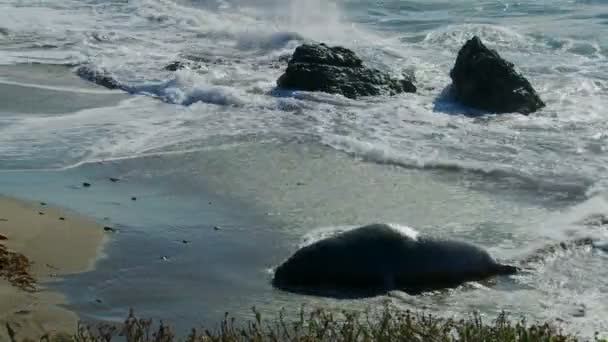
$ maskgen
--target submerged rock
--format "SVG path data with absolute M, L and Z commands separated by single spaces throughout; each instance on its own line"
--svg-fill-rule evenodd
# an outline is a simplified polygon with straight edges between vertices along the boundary
M 524 114 L 529 114 L 538 110 L 545 105 L 528 80 L 515 70 L 513 64 L 503 59 L 497 52 L 486 47 L 479 37 L 475 36 L 464 44 L 459 53 L 455 64 L 450 73 L 452 81 L 452 89 L 456 99 L 463 104 L 471 107 L 494 113 L 509 113 L 516 112 Z
M 273 281 L 275 287 L 289 291 L 336 297 L 363 297 L 377 295 L 393 290 L 401 290 L 412 294 L 458 286 L 468 281 L 480 280 L 497 275 L 515 274 L 518 270 L 514 267 L 497 263 L 485 250 L 465 242 L 409 236 L 385 224 L 373 224 L 342 233 L 302 248 L 276 269 Z
M 189 67 L 189 63 L 188 63 L 181 61 L 175 61 L 165 66 L 164 69 L 168 71 L 175 71 L 184 69 L 188 67 Z
M 122 89 L 120 83 L 106 73 L 101 71 L 98 71 L 90 67 L 85 65 L 86 66 L 81 66 L 76 70 L 76 74 L 82 78 L 92 82 L 109 89 Z
M 416 92 L 416 88 L 411 77 L 404 75 L 404 79 L 396 79 L 384 72 L 364 66 L 362 60 L 351 50 L 341 47 L 329 47 L 324 44 L 303 44 L 296 49 L 288 64 L 286 71 L 276 82 L 279 87 L 288 89 L 310 91 L 320 91 L 335 94 L 340 94 L 349 98 L 356 98 L 362 96 L 374 96 L 384 94 L 393 95 L 404 92 Z

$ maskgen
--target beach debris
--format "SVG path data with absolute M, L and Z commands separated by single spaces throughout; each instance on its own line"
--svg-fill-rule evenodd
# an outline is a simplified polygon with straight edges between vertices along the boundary
M 184 244 L 188 244 L 191 242 L 187 240 L 182 240 L 182 243 Z
M 8 219 L 2 218 L 0 218 L 0 222 L 8 222 Z
M 65 221 L 65 218 L 63 217 L 59 217 L 59 220 L 64 221 Z
M 8 237 L 2 234 L 0 234 L 0 241 L 3 241 L 8 240 Z
M 219 226 L 215 226 L 212 228 L 216 231 L 222 230 L 221 229 L 221 227 Z
M 87 182 L 83 182 L 82 185 L 84 187 L 90 187 L 91 185 L 91 184 Z
M 132 202 L 133 201 L 136 201 L 137 199 L 137 197 L 131 197 Z
M 11 326 L 9 322 L 8 322 L 5 324 L 7 332 L 9 336 L 11 342 L 15 342 L 17 341 L 16 337 L 16 333 L 14 329 Z
M 121 179 L 117 178 L 114 178 L 112 177 L 108 179 L 112 182 L 117 182 Z
M 48 204 L 45 202 L 40 202 L 41 207 L 42 206 L 46 206 Z
M 45 215 L 45 213 L 43 212 L 38 212 L 39 215 Z
M 35 291 L 35 280 L 29 272 L 29 268 L 31 267 L 31 263 L 29 259 L 22 254 L 8 250 L 6 246 L 0 244 L 0 277 L 5 278 L 14 286 L 25 291 L 31 292 Z
M 100 299 L 98 298 L 95 300 L 96 302 L 101 304 L 103 301 Z
M 60 269 L 48 263 L 46 265 L 47 267 L 52 269 L 54 270 L 58 270 Z
M 570 313 L 571 316 L 575 318 L 581 318 L 586 316 L 586 306 L 584 305 L 580 305 L 580 306 L 573 308 L 571 312 Z
M 164 256 L 163 255 L 160 259 L 163 261 L 168 261 L 169 260 L 168 257 Z
M 104 229 L 104 231 L 109 232 L 113 232 L 111 233 L 117 232 L 117 229 L 107 226 L 106 226 L 102 229 Z

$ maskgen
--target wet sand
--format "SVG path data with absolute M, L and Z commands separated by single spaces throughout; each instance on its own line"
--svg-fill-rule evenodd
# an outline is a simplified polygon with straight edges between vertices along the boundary
M 0 341 L 8 340 L 7 322 L 17 333 L 17 338 L 38 338 L 43 332 L 74 331 L 78 321 L 78 315 L 60 306 L 65 303 L 65 298 L 60 294 L 49 290 L 45 285 L 66 275 L 92 270 L 96 260 L 102 250 L 105 239 L 103 227 L 76 215 L 43 205 L 0 196 L 0 234 L 7 238 L 3 243 L 8 249 L 24 255 L 32 262 L 30 272 L 37 281 L 36 292 L 26 292 L 12 285 L 5 279 L 0 279 Z

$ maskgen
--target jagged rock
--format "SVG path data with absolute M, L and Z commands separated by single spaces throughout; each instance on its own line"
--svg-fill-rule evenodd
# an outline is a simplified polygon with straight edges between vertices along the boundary
M 479 37 L 475 36 L 464 44 L 459 53 L 455 64 L 450 73 L 453 82 L 452 89 L 456 99 L 463 104 L 475 108 L 494 113 L 510 113 L 515 112 L 527 114 L 537 111 L 545 105 L 528 80 L 515 70 L 513 64 L 501 58 L 497 52 L 486 47 Z
M 384 94 L 393 95 L 404 92 L 416 92 L 416 87 L 413 83 L 413 78 L 405 74 L 403 79 L 396 79 L 384 72 L 364 66 L 362 60 L 352 51 L 342 47 L 329 47 L 324 44 L 304 44 L 297 48 L 289 62 L 286 71 L 277 81 L 277 85 L 282 88 L 309 91 L 320 91 L 335 94 L 340 94 L 349 98 L 355 98 L 363 96 L 375 96 Z

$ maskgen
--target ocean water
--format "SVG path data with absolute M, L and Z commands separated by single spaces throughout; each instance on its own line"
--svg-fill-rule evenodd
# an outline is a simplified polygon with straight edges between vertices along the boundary
M 590 215 L 607 214 L 608 120 L 608 1 L 467 1 L 173 0 L 0 0 L 0 192 L 35 199 L 41 198 L 122 227 L 95 272 L 67 279 L 60 285 L 71 297 L 71 306 L 89 319 L 120 319 L 131 305 L 146 314 L 180 321 L 184 328 L 201 320 L 212 324 L 225 310 L 245 315 L 253 304 L 269 312 L 283 306 L 298 307 L 302 302 L 339 308 L 373 304 L 388 298 L 397 305 L 458 316 L 477 309 L 489 317 L 504 309 L 536 319 L 557 319 L 570 331 L 590 336 L 596 331 L 608 332 L 608 256 L 600 250 L 579 248 L 552 255 L 526 273 L 494 284 L 417 297 L 398 294 L 366 301 L 335 301 L 285 294 L 271 289 L 269 271 L 303 243 L 341 227 L 388 221 L 415 228 L 418 232 L 467 239 L 487 248 L 500 259 L 516 260 L 539 247 L 582 236 L 608 240 L 606 227 L 579 224 Z M 351 100 L 325 93 L 275 92 L 275 82 L 285 67 L 284 59 L 300 44 L 309 40 L 352 48 L 369 65 L 395 74 L 414 71 L 419 93 Z M 539 92 L 548 107 L 530 116 L 514 114 L 471 117 L 469 109 L 450 101 L 445 92 L 458 49 L 474 34 L 515 64 Z M 130 94 L 96 87 L 75 77 L 74 70 L 79 64 L 113 76 Z M 194 59 L 199 67 L 172 72 L 163 66 L 180 59 Z M 94 180 L 94 192 L 85 192 L 77 186 L 83 179 Z M 117 187 L 103 182 L 114 175 L 126 180 Z M 132 193 L 144 194 L 143 201 L 129 202 Z M 187 248 L 178 243 L 183 239 L 193 240 Z M 215 235 L 214 225 L 227 226 Z M 171 263 L 158 261 L 167 254 Z

